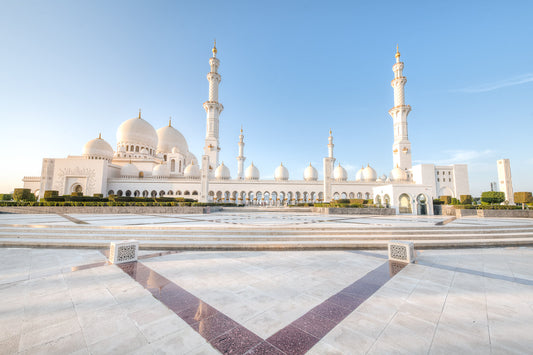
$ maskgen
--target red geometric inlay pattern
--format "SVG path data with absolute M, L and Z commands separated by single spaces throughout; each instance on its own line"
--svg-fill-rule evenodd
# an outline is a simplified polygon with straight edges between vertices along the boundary
M 159 300 L 186 322 L 215 348 L 225 354 L 304 354 L 310 349 L 328 333 L 406 265 L 402 263 L 392 262 L 386 262 L 339 292 L 335 294 L 265 340 L 216 309 L 171 281 L 139 262 L 132 262 L 117 265 L 125 272 L 149 291 Z

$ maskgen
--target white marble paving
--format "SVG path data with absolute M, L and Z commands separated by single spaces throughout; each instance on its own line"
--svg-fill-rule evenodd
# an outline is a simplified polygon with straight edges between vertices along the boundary
M 507 248 L 420 250 L 417 264 L 408 265 L 330 332 L 309 351 L 313 354 L 382 353 L 530 353 L 533 345 L 533 247 Z M 0 354 L 29 353 L 153 353 L 169 351 L 196 354 L 216 352 L 205 340 L 137 283 L 113 264 L 72 272 L 69 267 L 104 261 L 102 254 L 94 250 L 2 248 L 0 252 L 0 312 Z M 144 264 L 171 280 L 264 338 L 274 333 L 329 297 L 385 262 L 383 251 L 354 251 L 249 252 L 186 252 L 141 260 Z

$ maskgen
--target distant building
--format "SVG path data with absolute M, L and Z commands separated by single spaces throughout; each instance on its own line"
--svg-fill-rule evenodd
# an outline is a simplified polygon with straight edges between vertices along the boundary
M 219 62 L 216 45 L 209 60 L 210 72 L 206 75 L 209 82 L 209 97 L 203 104 L 206 113 L 206 135 L 203 153 L 200 160 L 190 151 L 186 139 L 171 123 L 157 130 L 140 115 L 122 123 L 117 129 L 117 145 L 115 150 L 100 136 L 85 144 L 82 155 L 58 159 L 43 159 L 41 176 L 23 178 L 24 185 L 42 198 L 46 190 L 58 190 L 60 195 L 80 192 L 86 195 L 100 194 L 125 196 L 156 197 L 166 196 L 192 198 L 204 202 L 233 202 L 238 204 L 275 206 L 299 203 L 327 202 L 338 199 L 373 199 L 376 204 L 393 207 L 400 213 L 415 214 L 433 214 L 433 198 L 444 195 L 456 197 L 469 194 L 468 165 L 460 164 L 438 166 L 431 164 L 412 165 L 412 153 L 408 133 L 407 117 L 412 107 L 405 104 L 404 86 L 408 80 L 403 75 L 404 64 L 397 49 L 393 66 L 394 78 L 391 83 L 394 91 L 394 107 L 388 111 L 393 121 L 394 139 L 392 147 L 393 166 L 389 176 L 379 175 L 370 165 L 364 166 L 351 178 L 334 156 L 333 136 L 331 130 L 328 139 L 328 155 L 323 160 L 323 181 L 318 181 L 318 170 L 309 163 L 298 179 L 289 179 L 289 170 L 282 164 L 276 168 L 273 180 L 260 179 L 259 168 L 252 163 L 245 170 L 244 137 L 241 127 L 238 144 L 238 170 L 232 179 L 229 168 L 219 161 L 219 117 L 224 107 L 218 100 L 221 76 L 218 72 Z
M 502 159 L 497 161 L 498 176 L 499 184 L 499 190 L 505 193 L 505 197 L 506 201 L 510 204 L 514 204 L 514 194 L 513 192 L 512 181 L 510 163 L 510 159 Z

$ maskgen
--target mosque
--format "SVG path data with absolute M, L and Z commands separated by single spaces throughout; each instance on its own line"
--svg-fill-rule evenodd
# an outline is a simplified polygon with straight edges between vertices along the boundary
M 247 205 L 280 206 L 299 203 L 328 202 L 334 199 L 373 199 L 375 203 L 395 208 L 398 213 L 417 214 L 433 214 L 432 199 L 444 195 L 455 197 L 469 194 L 468 170 L 465 164 L 438 166 L 432 164 L 423 164 L 412 166 L 412 154 L 408 134 L 407 117 L 412 108 L 405 104 L 404 87 L 407 81 L 403 73 L 404 64 L 397 48 L 393 67 L 394 77 L 391 83 L 394 91 L 394 107 L 388 111 L 393 120 L 394 140 L 392 147 L 393 167 L 388 176 L 379 176 L 370 165 L 361 168 L 352 180 L 340 163 L 336 164 L 332 132 L 328 138 L 328 156 L 323 158 L 323 180 L 319 180 L 317 167 L 308 165 L 299 179 L 289 179 L 289 170 L 282 164 L 276 168 L 273 180 L 261 179 L 259 168 L 252 163 L 244 170 L 244 137 L 242 128 L 239 137 L 238 169 L 233 178 L 229 168 L 219 161 L 219 117 L 224 107 L 218 100 L 218 91 L 222 76 L 218 73 L 219 63 L 215 42 L 209 62 L 210 72 L 206 75 L 209 82 L 209 98 L 203 105 L 207 117 L 205 146 L 200 162 L 190 150 L 186 139 L 169 121 L 168 125 L 157 130 L 143 118 L 140 110 L 138 116 L 125 121 L 118 127 L 116 150 L 100 136 L 86 143 L 81 156 L 71 156 L 59 159 L 43 159 L 41 177 L 23 177 L 24 186 L 42 198 L 46 190 L 58 190 L 60 195 L 79 191 L 90 197 L 94 194 L 148 197 L 182 197 L 196 199 L 201 202 L 230 202 Z

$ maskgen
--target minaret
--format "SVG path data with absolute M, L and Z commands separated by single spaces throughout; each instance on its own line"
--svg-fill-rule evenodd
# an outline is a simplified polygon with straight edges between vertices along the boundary
M 222 78 L 217 72 L 219 65 L 219 59 L 216 58 L 217 50 L 215 41 L 212 51 L 213 54 L 209 61 L 210 67 L 210 72 L 206 75 L 209 82 L 209 96 L 208 101 L 204 102 L 203 106 L 206 112 L 207 119 L 205 144 L 204 149 L 204 154 L 209 156 L 209 167 L 212 172 L 218 165 L 218 157 L 220 149 L 219 144 L 219 116 L 223 109 L 223 105 L 218 102 L 218 87 Z
M 403 76 L 404 63 L 400 61 L 400 53 L 397 45 L 396 58 L 396 62 L 393 66 L 394 78 L 390 83 L 394 90 L 394 107 L 388 111 L 393 119 L 394 134 L 393 153 L 393 166 L 397 166 L 404 170 L 411 169 L 412 165 L 411 150 L 411 145 L 408 139 L 407 117 L 412 108 L 408 105 L 405 105 L 404 87 L 407 81 L 406 77 Z
M 328 146 L 328 156 L 323 159 L 324 188 L 324 201 L 322 202 L 327 202 L 331 201 L 332 197 L 332 178 L 335 160 L 336 160 L 333 155 L 333 146 L 334 148 L 332 133 L 330 129 L 328 140 L 329 141 Z
M 244 162 L 246 158 L 245 158 L 243 154 L 244 146 L 245 145 L 243 139 L 244 138 L 242 126 L 241 128 L 239 138 L 239 144 L 238 142 L 239 148 L 239 154 L 237 158 L 236 158 L 238 162 L 238 179 L 242 180 L 244 177 Z
M 328 140 L 329 141 L 328 146 L 328 156 L 329 158 L 333 158 L 333 149 L 334 147 L 332 133 L 331 129 L 330 128 Z

